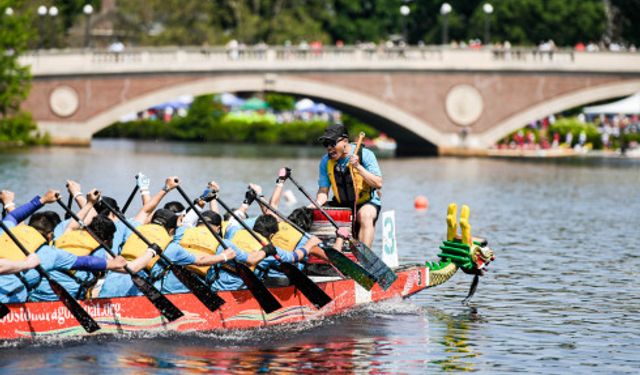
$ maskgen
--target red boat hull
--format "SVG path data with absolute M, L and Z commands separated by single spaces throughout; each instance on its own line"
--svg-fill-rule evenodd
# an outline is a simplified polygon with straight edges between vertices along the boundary
M 58 338 L 106 334 L 176 331 L 180 332 L 246 329 L 318 319 L 339 313 L 357 306 L 399 297 L 403 298 L 425 289 L 429 283 L 429 273 L 427 268 L 421 265 L 404 266 L 397 270 L 398 278 L 388 290 L 384 291 L 377 285 L 370 291 L 366 291 L 352 280 L 334 278 L 324 281 L 318 281 L 318 285 L 334 300 L 318 310 L 293 286 L 269 288 L 284 307 L 272 313 L 266 314 L 247 290 L 219 292 L 219 295 L 227 302 L 218 310 L 212 313 L 191 294 L 176 294 L 166 296 L 186 315 L 175 321 L 168 323 L 145 297 L 132 297 L 101 299 L 79 302 L 102 328 L 93 334 L 87 334 L 61 302 L 36 302 L 17 304 L 9 304 L 10 313 L 0 320 L 0 341 L 7 341 L 44 338 Z

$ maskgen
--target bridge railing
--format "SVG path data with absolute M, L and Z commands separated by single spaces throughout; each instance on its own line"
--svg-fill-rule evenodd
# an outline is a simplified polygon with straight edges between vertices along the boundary
M 311 48 L 289 47 L 265 47 L 255 46 L 241 48 L 201 47 L 128 48 L 120 52 L 101 50 L 58 50 L 32 51 L 21 56 L 21 63 L 31 66 L 33 75 L 73 74 L 172 71 L 261 70 L 313 69 L 317 70 L 386 69 L 501 70 L 544 70 L 599 71 L 640 71 L 640 53 L 582 53 L 567 49 L 544 51 L 534 48 L 491 49 L 454 49 L 428 46 L 422 47 L 380 47 L 364 48 L 355 46 Z

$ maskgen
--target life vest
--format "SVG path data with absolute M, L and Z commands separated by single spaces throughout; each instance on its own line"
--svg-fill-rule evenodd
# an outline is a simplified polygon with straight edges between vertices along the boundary
M 218 247 L 219 243 L 211 233 L 206 226 L 199 226 L 187 229 L 186 229 L 182 238 L 180 244 L 184 249 L 195 256 L 204 255 L 215 255 Z M 201 266 L 190 265 L 187 268 L 196 273 L 202 277 L 206 276 L 210 266 Z
M 231 241 L 235 245 L 240 249 L 248 253 L 252 253 L 258 251 L 262 249 L 263 245 L 252 236 L 248 230 L 242 229 L 237 231 Z M 262 242 L 269 243 L 261 234 L 255 233 L 260 238 Z M 254 271 L 255 266 L 249 267 Z
M 47 243 L 46 239 L 34 228 L 23 224 L 10 229 L 11 233 L 16 237 L 29 253 L 34 253 L 43 245 Z M 20 261 L 26 258 L 24 254 L 16 244 L 12 240 L 7 233 L 3 233 L 0 236 L 0 258 L 15 261 Z
M 342 206 L 348 207 L 352 205 L 355 199 L 354 180 L 358 191 L 357 204 L 359 205 L 367 202 L 372 199 L 373 189 L 366 183 L 361 175 L 355 171 L 351 172 L 351 166 L 341 169 L 337 161 L 329 158 L 327 164 L 327 172 L 331 185 L 335 201 Z M 363 147 L 359 150 L 358 155 L 362 162 Z
M 88 256 L 101 246 L 99 244 L 86 230 L 73 230 L 65 233 L 56 240 L 54 244 L 56 248 L 63 250 L 78 256 Z
M 163 226 L 156 224 L 146 224 L 137 227 L 136 229 L 147 239 L 152 243 L 156 244 L 164 250 L 169 245 L 172 240 L 172 238 Z M 131 261 L 144 254 L 148 247 L 134 232 L 125 243 L 122 249 L 121 254 L 126 260 Z M 150 270 L 155 264 L 159 260 L 159 256 L 155 256 L 147 265 L 145 269 Z
M 293 251 L 297 248 L 299 243 L 304 236 L 292 226 L 285 222 L 278 222 L 279 231 L 272 237 L 272 244 L 277 247 L 287 251 Z

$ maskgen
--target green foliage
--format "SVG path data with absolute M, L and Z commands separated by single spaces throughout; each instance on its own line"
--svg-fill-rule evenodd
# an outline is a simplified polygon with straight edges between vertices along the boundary
M 211 100 L 211 96 L 203 96 L 195 99 L 188 116 L 184 118 L 176 117 L 168 123 L 158 120 L 140 120 L 124 123 L 119 122 L 98 132 L 95 137 L 174 140 L 241 143 L 280 144 L 314 144 L 319 136 L 323 133 L 327 123 L 322 121 L 313 121 L 309 122 L 299 121 L 282 124 L 278 124 L 267 120 L 259 121 L 252 119 L 240 119 L 236 118 L 228 120 L 223 117 L 216 117 L 216 103 Z
M 268 103 L 269 107 L 276 111 L 289 111 L 295 109 L 295 98 L 289 95 L 285 95 L 276 93 L 267 93 L 265 96 L 265 101 Z
M 0 145 L 18 146 L 44 144 L 49 144 L 50 140 L 48 134 L 42 135 L 36 132 L 37 128 L 30 114 L 23 112 L 16 112 L 13 116 L 9 117 L 0 118 Z
M 18 10 L 23 6 L 22 1 L 16 1 L 0 0 L 0 140 L 0 144 L 9 145 L 27 145 L 43 143 L 48 143 L 48 137 L 43 137 L 36 133 L 36 126 L 29 113 L 20 112 L 20 104 L 27 96 L 29 91 L 31 76 L 29 68 L 20 65 L 18 59 L 20 55 L 26 49 L 31 35 L 30 22 L 28 16 Z M 8 6 L 12 6 L 13 14 L 7 14 Z
M 415 0 L 407 3 L 397 0 L 217 0 L 147 0 L 117 2 L 121 16 L 116 25 L 131 43 L 145 45 L 221 45 L 232 39 L 251 45 L 260 42 L 271 44 L 282 44 L 287 41 L 296 44 L 303 40 L 332 44 L 339 40 L 349 44 L 365 41 L 379 42 L 403 35 L 406 29 L 410 43 L 421 41 L 431 44 L 439 44 L 442 39 L 443 16 L 439 12 L 442 0 Z M 600 40 L 606 26 L 604 2 L 600 0 L 567 1 L 563 0 L 506 0 L 492 2 L 495 10 L 490 17 L 492 39 L 496 41 L 510 40 L 513 44 L 532 45 L 552 38 L 558 45 L 573 45 L 579 41 Z M 450 40 L 466 40 L 483 37 L 485 15 L 481 8 L 486 1 L 474 0 L 450 0 L 453 10 L 448 16 Z M 614 37 L 621 36 L 637 43 L 640 36 L 634 23 L 633 15 L 640 13 L 640 8 L 635 0 L 612 0 L 615 22 Z M 81 22 L 81 0 L 70 0 L 61 6 L 65 29 L 69 28 L 71 19 Z M 402 16 L 398 8 L 405 3 L 412 9 L 408 16 Z
M 30 35 L 29 22 L 28 17 L 14 9 L 14 14 L 10 16 L 5 13 L 10 4 L 15 7 L 20 6 L 21 2 L 5 0 L 0 0 L 0 112 L 0 117 L 10 117 L 19 110 L 20 104 L 27 96 L 29 90 L 31 75 L 28 67 L 24 67 L 19 64 L 18 59 L 20 54 L 25 51 Z
M 602 143 L 601 136 L 595 124 L 591 123 L 583 123 L 575 118 L 562 118 L 549 127 L 549 133 L 558 132 L 563 141 L 569 132 L 573 135 L 573 140 L 572 144 L 575 145 L 578 141 L 578 137 L 583 130 L 587 137 L 587 143 L 591 143 L 594 149 L 598 149 L 602 148 Z
M 352 116 L 343 113 L 342 117 L 342 121 L 346 128 L 352 139 L 356 138 L 360 132 L 364 132 L 367 138 L 376 138 L 379 136 L 380 132 L 376 129 Z

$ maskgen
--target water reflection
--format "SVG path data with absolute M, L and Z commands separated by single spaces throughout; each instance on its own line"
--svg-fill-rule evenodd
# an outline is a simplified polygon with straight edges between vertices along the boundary
M 470 312 L 457 315 L 450 315 L 437 309 L 429 308 L 428 313 L 439 321 L 445 324 L 444 333 L 439 343 L 444 347 L 445 358 L 432 360 L 430 363 L 436 365 L 443 371 L 460 372 L 472 372 L 477 370 L 474 364 L 478 361 L 474 359 L 479 357 L 483 354 L 470 343 L 469 332 L 475 323 L 481 320 L 475 309 L 470 310 Z
M 170 358 L 151 355 L 147 353 L 130 353 L 118 359 L 119 365 L 126 368 L 145 368 L 160 369 L 177 368 L 184 373 L 234 373 L 238 374 L 273 373 L 292 373 L 297 374 L 330 372 L 347 374 L 363 372 L 378 368 L 382 357 L 391 350 L 383 337 L 369 337 L 367 338 L 334 338 L 335 342 L 314 342 L 290 345 L 278 345 L 271 348 L 265 347 L 234 348 L 231 354 L 229 348 L 179 347 Z M 381 369 L 378 374 L 393 373 Z

